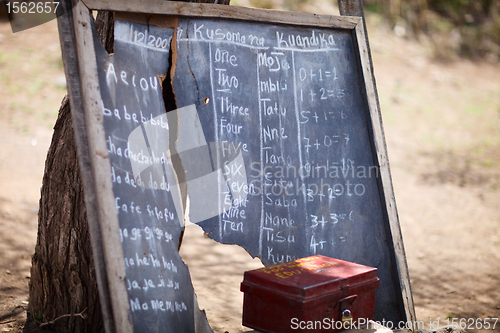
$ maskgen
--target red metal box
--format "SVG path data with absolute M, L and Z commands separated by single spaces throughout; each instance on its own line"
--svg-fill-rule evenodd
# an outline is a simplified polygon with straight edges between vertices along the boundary
M 313 332 L 334 332 L 350 326 L 350 323 L 357 323 L 372 318 L 374 311 L 375 293 L 379 283 L 377 276 L 378 269 L 319 255 L 317 255 L 285 263 L 245 272 L 241 288 L 244 293 L 243 316 L 243 325 L 264 332 L 275 333 L 308 331 Z

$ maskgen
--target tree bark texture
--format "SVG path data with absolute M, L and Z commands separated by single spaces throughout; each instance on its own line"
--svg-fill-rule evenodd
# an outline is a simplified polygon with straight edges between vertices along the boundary
M 103 332 L 102 318 L 88 229 L 83 189 L 77 157 L 68 97 L 63 100 L 55 126 L 51 145 L 47 155 L 40 201 L 38 235 L 37 242 L 32 260 L 29 307 L 28 308 L 29 318 L 35 319 L 34 324 L 51 321 L 62 315 L 79 313 L 85 310 L 86 320 L 76 316 L 59 319 L 50 327 L 58 332 Z
M 44 323 L 55 321 L 46 327 L 58 332 L 104 332 L 103 322 L 97 284 L 84 198 L 83 185 L 81 179 L 69 101 L 67 95 L 63 100 L 55 126 L 51 144 L 47 154 L 39 206 L 39 220 L 37 241 L 34 254 L 32 258 L 31 279 L 29 293 L 28 318 L 25 330 L 30 331 Z M 113 14 L 103 12 L 98 15 L 96 25 L 99 38 L 109 52 L 113 51 Z M 83 312 L 84 318 L 74 315 Z M 68 314 L 73 316 L 58 318 Z

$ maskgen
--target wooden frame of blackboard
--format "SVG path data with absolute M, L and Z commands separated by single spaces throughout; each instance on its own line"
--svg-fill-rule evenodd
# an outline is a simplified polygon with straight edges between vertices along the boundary
M 66 76 L 68 81 L 68 93 L 70 101 L 72 118 L 82 179 L 84 187 L 87 216 L 98 285 L 105 329 L 108 332 L 133 332 L 127 308 L 122 305 L 128 302 L 124 281 L 125 271 L 121 249 L 113 248 L 112 244 L 120 244 L 117 215 L 113 213 L 113 196 L 110 179 L 109 164 L 107 160 L 107 150 L 102 133 L 102 120 L 99 116 L 100 111 L 95 107 L 100 98 L 99 86 L 97 78 L 97 72 L 89 12 L 88 8 L 80 2 L 75 4 L 70 1 L 62 1 L 60 5 L 64 7 L 64 15 L 58 17 L 58 24 Z M 122 283 L 112 283 L 116 279 Z M 102 239 L 108 240 L 103 243 Z
M 67 77 L 71 79 L 68 85 L 81 169 L 84 182 L 87 210 L 105 325 L 107 332 L 133 332 L 132 325 L 128 309 L 129 305 L 124 281 L 125 277 L 125 270 L 119 236 L 119 228 L 111 182 L 110 165 L 105 139 L 103 134 L 102 113 L 99 102 L 101 98 L 100 94 L 90 17 L 90 10 L 103 10 L 133 14 L 143 18 L 145 14 L 213 18 L 224 18 L 260 22 L 269 22 L 314 27 L 342 28 L 352 30 L 357 42 L 360 64 L 362 68 L 372 133 L 373 147 L 380 169 L 380 193 L 385 202 L 388 233 L 391 235 L 394 274 L 401 283 L 395 288 L 400 291 L 400 304 L 403 311 L 402 315 L 406 321 L 416 321 L 403 244 L 392 185 L 380 111 L 363 20 L 359 17 L 342 17 L 247 8 L 231 6 L 151 0 L 136 2 L 128 2 L 108 0 L 87 0 L 78 2 L 70 13 L 59 19 L 60 31 Z

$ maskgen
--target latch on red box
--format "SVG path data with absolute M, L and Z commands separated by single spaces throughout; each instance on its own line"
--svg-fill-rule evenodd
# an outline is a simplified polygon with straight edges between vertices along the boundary
M 377 269 L 337 259 L 317 255 L 285 263 L 245 272 L 241 290 L 244 294 L 243 317 L 243 325 L 263 332 L 276 333 L 309 331 L 314 332 L 331 332 L 338 331 L 362 320 L 366 321 L 373 318 L 375 299 L 375 293 L 379 283 L 377 276 Z

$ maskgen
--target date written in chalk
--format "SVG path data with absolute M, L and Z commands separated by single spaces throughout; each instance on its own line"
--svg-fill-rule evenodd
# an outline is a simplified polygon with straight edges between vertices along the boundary
M 41 14 L 46 13 L 44 14 L 56 13 L 59 2 L 14 2 L 6 1 L 6 7 L 8 14 L 12 13 L 16 14 L 20 13 L 25 14 Z

